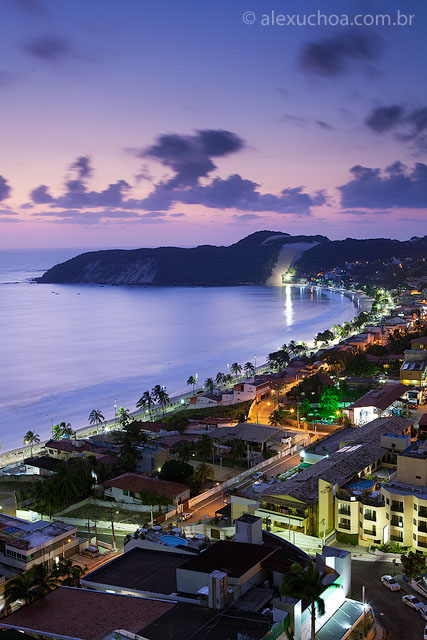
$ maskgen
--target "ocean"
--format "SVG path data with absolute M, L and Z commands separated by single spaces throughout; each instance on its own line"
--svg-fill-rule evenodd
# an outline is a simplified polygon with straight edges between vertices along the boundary
M 220 371 L 227 372 L 227 365 L 237 361 L 243 364 L 256 356 L 258 365 L 265 362 L 267 354 L 293 339 L 308 341 L 319 331 L 352 318 L 356 309 L 349 298 L 338 293 L 295 287 L 244 286 L 238 287 L 154 287 L 38 284 L 30 281 L 52 266 L 82 252 L 78 249 L 51 250 L 0 250 L 0 442 L 4 451 L 21 445 L 25 433 L 29 430 L 39 433 L 42 439 L 48 437 L 52 425 L 60 421 L 70 422 L 75 429 L 86 425 L 89 411 L 99 408 L 106 418 L 114 417 L 114 402 L 131 410 L 142 393 L 157 384 L 165 385 L 170 395 L 187 391 L 186 380 L 197 373 L 200 382 Z

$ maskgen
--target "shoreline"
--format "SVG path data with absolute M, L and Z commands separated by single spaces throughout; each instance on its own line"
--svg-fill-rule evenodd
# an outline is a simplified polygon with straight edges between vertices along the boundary
M 314 285 L 291 283 L 277 286 L 285 286 L 301 288 L 311 288 L 343 295 L 352 301 L 357 312 L 352 319 L 353 319 L 362 311 L 367 309 L 361 307 L 360 300 L 370 301 L 372 306 L 372 299 L 361 292 L 355 292 L 337 288 Z M 0 453 L 0 469 L 14 463 L 18 464 L 31 455 L 31 446 L 27 445 L 20 446 Z M 117 420 L 114 418 L 104 421 L 98 425 L 86 425 L 75 430 L 76 436 L 82 438 L 89 437 L 108 430 L 117 425 Z M 186 392 L 176 394 L 170 398 L 170 405 L 178 405 L 172 410 L 175 411 L 179 409 L 179 404 L 189 398 L 193 395 L 191 391 L 184 391 Z M 49 438 L 36 445 L 33 445 L 32 450 L 33 456 L 42 453 L 46 444 L 50 438 Z M 259 374 L 265 371 L 269 367 L 268 361 L 256 367 L 256 373 Z M 134 418 L 146 417 L 146 412 L 136 410 L 129 413 Z M 313 353 L 320 349 L 313 346 L 310 350 Z M 158 409 L 153 419 L 159 419 L 157 413 L 162 410 Z M 247 376 L 240 376 L 236 381 L 247 378 Z M 314 335 L 311 340 L 313 343 Z

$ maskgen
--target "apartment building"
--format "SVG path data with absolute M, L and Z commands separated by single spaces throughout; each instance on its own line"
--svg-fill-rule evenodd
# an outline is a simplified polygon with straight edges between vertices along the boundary
M 79 543 L 76 527 L 57 521 L 50 522 L 42 520 L 31 522 L 0 513 L 0 566 L 5 573 L 10 575 L 27 570 L 36 564 L 43 563 L 53 564 L 57 557 L 69 557 L 79 551 Z
M 304 462 L 292 477 L 272 484 L 256 485 L 241 491 L 239 495 L 231 497 L 232 519 L 238 518 L 243 512 L 247 511 L 263 518 L 265 525 L 275 530 L 283 530 L 323 538 L 333 538 L 334 534 L 340 539 L 355 544 L 361 543 L 370 544 L 384 537 L 376 534 L 385 524 L 375 512 L 386 504 L 376 484 L 388 481 L 393 475 L 396 469 L 398 454 L 408 449 L 411 443 L 410 435 L 412 422 L 404 418 L 393 417 L 388 418 L 378 418 L 357 429 L 343 430 L 343 440 L 339 441 L 339 434 L 333 434 L 331 448 L 326 447 L 329 438 L 323 439 L 325 452 L 314 456 L 318 461 L 311 465 Z M 310 460 L 309 455 L 302 460 Z M 371 525 L 375 520 L 375 529 Z
M 400 370 L 400 378 L 402 384 L 409 385 L 413 385 L 421 387 L 427 387 L 427 337 L 423 338 L 418 338 L 411 341 L 411 349 L 405 351 L 405 359 Z

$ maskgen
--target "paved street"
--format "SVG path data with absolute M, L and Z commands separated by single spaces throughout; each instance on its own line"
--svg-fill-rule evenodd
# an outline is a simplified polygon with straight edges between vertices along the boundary
M 387 632 L 387 640 L 423 640 L 424 622 L 419 613 L 403 604 L 401 599 L 405 592 L 390 592 L 380 581 L 381 576 L 386 574 L 393 575 L 393 564 L 386 562 L 369 562 L 352 560 L 352 593 L 353 597 L 360 600 L 362 595 L 362 585 L 366 586 L 366 600 L 373 608 L 377 618 L 385 628 Z M 421 596 L 417 595 L 419 599 L 427 603 Z
M 227 496 L 223 496 L 223 493 L 218 494 L 220 495 L 209 498 L 195 508 L 191 510 L 193 515 L 192 518 L 187 520 L 184 524 L 194 524 L 207 516 L 212 517 L 214 516 L 216 511 L 225 505 L 224 498 L 227 499 Z M 281 461 L 273 463 L 264 468 L 263 471 L 267 477 L 281 473 L 294 467 L 298 464 L 300 459 L 299 454 L 296 454 L 282 459 Z M 246 480 L 232 488 L 236 489 L 251 485 L 252 480 Z

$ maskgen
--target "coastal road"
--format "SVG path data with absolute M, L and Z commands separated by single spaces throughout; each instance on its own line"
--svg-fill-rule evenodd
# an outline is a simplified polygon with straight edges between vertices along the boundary
M 386 562 L 371 562 L 352 560 L 352 596 L 360 601 L 362 597 L 362 584 L 366 589 L 366 600 L 373 608 L 376 616 L 387 631 L 387 640 L 419 640 L 423 639 L 424 622 L 419 613 L 403 604 L 401 599 L 405 592 L 390 592 L 380 581 L 381 575 L 393 575 L 393 564 Z M 427 600 L 417 594 L 418 598 L 427 604 Z

